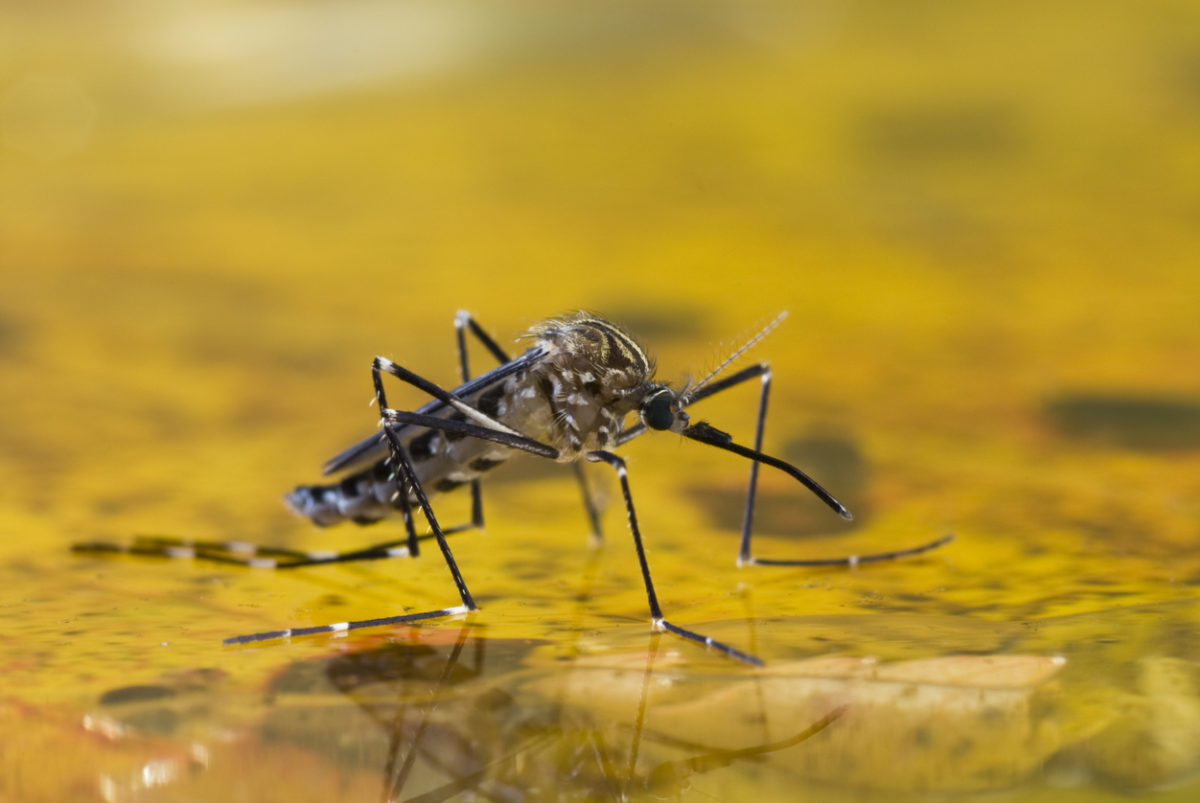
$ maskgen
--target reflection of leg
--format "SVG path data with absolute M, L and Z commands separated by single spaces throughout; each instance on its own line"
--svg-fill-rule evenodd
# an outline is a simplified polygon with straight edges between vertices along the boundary
M 761 666 L 763 662 L 755 656 L 739 651 L 734 648 L 705 636 L 679 627 L 666 620 L 660 607 L 652 581 L 628 482 L 626 466 L 624 460 L 613 453 L 602 451 L 592 451 L 587 456 L 589 460 L 595 462 L 606 462 L 617 472 L 626 506 L 627 515 L 646 590 L 652 621 L 656 629 L 673 633 L 683 638 L 706 646 L 728 656 L 756 666 Z
M 407 750 L 397 771 L 395 762 L 405 730 L 402 726 L 393 728 L 390 734 L 389 754 L 385 774 L 385 793 L 383 799 L 388 801 L 401 799 L 400 794 L 404 787 L 417 757 L 417 753 L 430 719 L 442 696 L 442 692 L 452 669 L 457 663 L 467 640 L 467 627 L 461 628 L 449 658 L 432 690 L 428 702 L 422 708 L 420 719 L 413 733 Z M 483 639 L 478 639 L 481 646 Z M 423 754 L 431 751 L 423 750 Z
M 658 632 L 654 632 L 651 637 L 650 649 L 648 651 L 647 659 L 635 722 L 635 726 L 630 748 L 630 761 L 625 780 L 626 786 L 637 777 L 637 762 L 644 722 L 648 694 L 660 637 Z

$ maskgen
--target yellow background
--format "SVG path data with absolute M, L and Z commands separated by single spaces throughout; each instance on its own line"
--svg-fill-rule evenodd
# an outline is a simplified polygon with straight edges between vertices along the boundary
M 1065 655 L 1065 693 L 1097 731 L 1137 686 L 1147 660 L 1178 660 L 1194 674 L 1200 459 L 1200 16 L 1194 3 L 663 3 L 209 2 L 184 5 L 132 2 L 29 4 L 0 12 L 0 571 L 4 620 L 0 795 L 13 800 L 62 799 L 66 787 L 92 795 L 120 751 L 62 759 L 84 736 L 78 722 L 105 690 L 215 668 L 244 696 L 284 665 L 355 645 L 318 638 L 244 651 L 219 646 L 226 635 L 452 605 L 454 591 L 438 558 L 279 575 L 209 566 L 73 556 L 69 544 L 149 533 L 332 548 L 392 537 L 393 529 L 318 531 L 282 509 L 281 493 L 317 478 L 322 460 L 373 429 L 368 364 L 379 353 L 447 386 L 456 383 L 452 315 L 467 308 L 505 345 L 540 318 L 585 308 L 637 331 L 670 382 L 702 375 L 781 309 L 791 317 L 749 356 L 771 361 L 775 379 L 765 449 L 800 463 L 859 515 L 849 529 L 781 475 L 765 472 L 762 555 L 808 557 L 894 549 L 955 532 L 955 543 L 919 559 L 857 570 L 735 569 L 737 506 L 747 467 L 739 458 L 667 435 L 647 436 L 625 450 L 651 561 L 667 616 L 775 661 L 834 652 L 901 660 L 959 653 Z M 498 470 L 486 489 L 488 530 L 452 542 L 491 639 L 541 639 L 547 656 L 646 647 L 645 601 L 619 506 L 609 504 L 606 548 L 592 554 L 571 476 L 527 459 Z M 754 391 L 745 388 L 695 411 L 744 442 L 752 438 Z M 1185 775 L 1180 772 L 1087 779 L 1071 793 L 1095 799 Z M 1200 757 L 1195 731 L 1147 728 L 1148 740 Z M 710 774 L 737 790 L 757 777 L 737 764 Z M 736 673 L 696 648 L 670 644 L 697 665 Z M 464 499 L 436 500 L 448 523 L 465 516 Z M 233 782 L 233 770 L 213 764 L 203 783 Z M 392 403 L 416 407 L 423 400 L 395 390 Z

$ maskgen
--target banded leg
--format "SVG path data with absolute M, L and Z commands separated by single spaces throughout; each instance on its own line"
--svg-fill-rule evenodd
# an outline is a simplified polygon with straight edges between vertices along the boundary
M 254 568 L 284 570 L 340 563 L 387 559 L 413 555 L 408 539 L 375 544 L 365 548 L 341 552 L 329 550 L 299 550 L 281 547 L 262 546 L 240 541 L 198 540 L 168 536 L 136 535 L 130 544 L 106 542 L 88 542 L 71 544 L 74 552 L 93 554 L 103 553 L 204 561 Z M 431 534 L 417 536 L 418 540 L 430 540 L 435 537 Z
M 393 460 L 399 468 L 401 479 L 398 488 L 409 487 L 429 525 L 446 562 L 460 595 L 462 605 L 430 611 L 364 620 L 251 634 L 225 639 L 225 645 L 239 644 L 294 636 L 346 631 L 368 627 L 384 626 L 464 614 L 478 609 L 471 596 L 426 495 L 416 476 L 410 460 L 398 437 L 388 423 L 411 424 L 485 439 L 553 459 L 559 455 L 556 449 L 518 434 L 511 434 L 464 422 L 411 412 L 387 408 L 379 375 L 376 371 L 378 397 L 386 436 L 394 453 Z M 440 393 L 446 392 L 428 383 Z
M 411 490 L 424 514 L 446 562 L 460 595 L 461 605 L 440 609 L 396 616 L 250 634 L 225 639 L 225 645 L 231 645 L 322 633 L 341 632 L 369 627 L 391 625 L 464 614 L 478 609 L 467 588 L 422 487 L 417 479 L 408 456 L 395 433 L 385 426 L 384 430 L 392 450 L 392 461 L 399 471 L 398 493 L 404 493 L 406 487 Z
M 407 538 L 379 543 L 357 549 L 339 552 L 331 550 L 299 550 L 282 547 L 262 546 L 238 540 L 200 540 L 160 535 L 136 535 L 130 544 L 106 542 L 89 542 L 72 544 L 71 551 L 93 554 L 126 554 L 148 557 L 197 560 L 254 568 L 293 569 L 340 563 L 419 556 L 419 541 L 434 539 L 433 533 L 417 536 L 407 494 L 397 494 L 395 505 L 401 511 Z M 458 527 L 447 532 L 458 532 Z
M 627 471 L 624 460 L 617 455 L 604 451 L 594 451 L 587 454 L 587 460 L 594 462 L 607 462 L 617 473 L 625 503 L 627 515 L 646 590 L 653 625 L 655 629 L 672 633 L 683 638 L 703 645 L 730 657 L 755 666 L 763 666 L 762 660 L 709 637 L 680 627 L 666 620 L 658 600 L 652 581 L 627 477 Z
M 225 644 L 238 644 L 289 637 L 397 624 L 427 619 L 458 615 L 478 610 L 468 589 L 405 448 L 390 423 L 408 424 L 482 438 L 551 458 L 557 458 L 559 453 L 554 448 L 525 437 L 482 413 L 433 383 L 382 357 L 377 357 L 372 364 L 372 376 L 385 436 L 388 440 L 391 462 L 397 472 L 397 495 L 411 491 L 436 540 L 460 596 L 461 605 L 430 611 L 381 618 L 251 634 L 226 639 Z M 425 414 L 389 409 L 381 375 L 386 372 L 421 389 L 467 416 L 482 421 L 482 425 Z

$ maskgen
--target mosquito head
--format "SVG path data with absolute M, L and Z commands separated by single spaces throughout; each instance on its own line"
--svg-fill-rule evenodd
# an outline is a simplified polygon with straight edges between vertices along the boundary
M 687 414 L 682 411 L 682 405 L 676 393 L 666 386 L 658 386 L 650 391 L 644 398 L 639 407 L 639 415 L 643 424 L 649 429 L 661 431 L 672 430 L 677 432 L 686 427 L 689 421 Z

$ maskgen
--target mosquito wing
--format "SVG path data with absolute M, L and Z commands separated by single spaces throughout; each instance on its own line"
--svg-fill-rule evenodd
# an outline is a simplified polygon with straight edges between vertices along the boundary
M 451 391 L 454 396 L 472 404 L 477 397 L 512 375 L 525 369 L 545 356 L 547 352 L 545 348 L 531 348 L 518 357 L 459 386 Z M 347 448 L 325 462 L 322 474 L 329 475 L 358 464 L 379 459 L 387 455 L 388 447 L 385 435 L 380 431 Z M 435 399 L 414 412 L 427 415 L 436 415 L 447 410 L 449 405 Z M 403 436 L 413 425 L 400 424 L 392 426 L 392 431 Z

